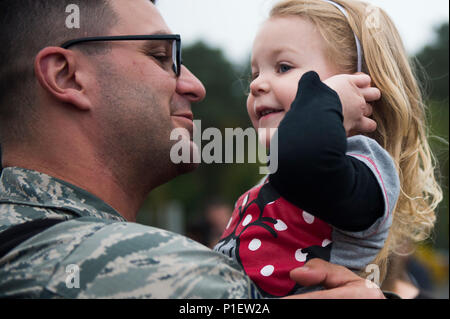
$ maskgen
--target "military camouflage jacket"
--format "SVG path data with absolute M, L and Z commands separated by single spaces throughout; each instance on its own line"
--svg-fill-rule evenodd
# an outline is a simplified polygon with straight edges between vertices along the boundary
M 0 233 L 12 226 L 35 220 L 49 218 L 66 220 L 25 241 L 0 259 L 0 297 L 31 298 L 248 298 L 259 297 L 257 290 L 238 265 L 230 259 L 180 235 L 155 228 L 127 222 L 112 208 L 95 196 L 73 185 L 41 173 L 20 168 L 5 168 L 2 173 L 0 181 Z

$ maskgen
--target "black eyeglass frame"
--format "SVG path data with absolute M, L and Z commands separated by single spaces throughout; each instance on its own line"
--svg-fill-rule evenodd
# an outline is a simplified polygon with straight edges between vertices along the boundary
M 180 76 L 182 60 L 181 57 L 181 38 L 179 34 L 173 34 L 161 35 L 134 35 L 112 36 L 84 37 L 70 40 L 63 43 L 60 47 L 66 49 L 74 45 L 82 43 L 90 42 L 113 41 L 121 41 L 144 40 L 174 40 L 176 44 L 176 49 L 175 54 L 175 58 L 173 66 L 176 77 Z

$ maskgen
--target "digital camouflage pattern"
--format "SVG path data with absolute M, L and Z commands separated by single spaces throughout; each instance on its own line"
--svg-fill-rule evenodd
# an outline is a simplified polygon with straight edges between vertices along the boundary
M 4 168 L 0 181 L 0 233 L 12 226 L 35 220 L 49 218 L 66 220 L 27 240 L 0 259 L 0 297 L 29 298 L 255 298 L 260 297 L 255 287 L 237 264 L 229 258 L 213 251 L 185 237 L 160 229 L 127 222 L 115 210 L 98 198 L 87 192 L 66 182 L 41 173 L 20 168 Z M 77 265 L 79 269 L 79 289 L 65 284 L 70 273 L 66 272 L 68 265 Z

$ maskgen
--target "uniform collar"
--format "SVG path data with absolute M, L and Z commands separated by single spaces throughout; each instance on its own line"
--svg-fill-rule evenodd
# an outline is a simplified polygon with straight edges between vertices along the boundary
M 89 216 L 104 219 L 111 219 L 121 221 L 126 221 L 123 217 L 109 205 L 94 195 L 78 187 L 67 182 L 36 171 L 15 167 L 10 167 L 3 169 L 0 180 L 0 203 L 5 203 L 46 208 L 52 208 L 69 211 L 78 217 Z

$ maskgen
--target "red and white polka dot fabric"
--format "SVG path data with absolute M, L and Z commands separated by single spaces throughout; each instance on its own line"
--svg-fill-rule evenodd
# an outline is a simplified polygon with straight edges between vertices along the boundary
M 315 246 L 319 249 L 331 245 L 331 226 L 283 199 L 278 194 L 269 184 L 265 184 L 252 189 L 240 197 L 225 231 L 215 249 L 236 258 L 246 272 L 262 291 L 271 296 L 285 296 L 293 292 L 296 283 L 290 279 L 289 273 L 292 269 L 302 266 L 308 260 L 317 256 L 311 256 L 314 250 L 309 248 Z M 230 247 L 230 242 L 234 251 L 224 251 L 224 247 Z

